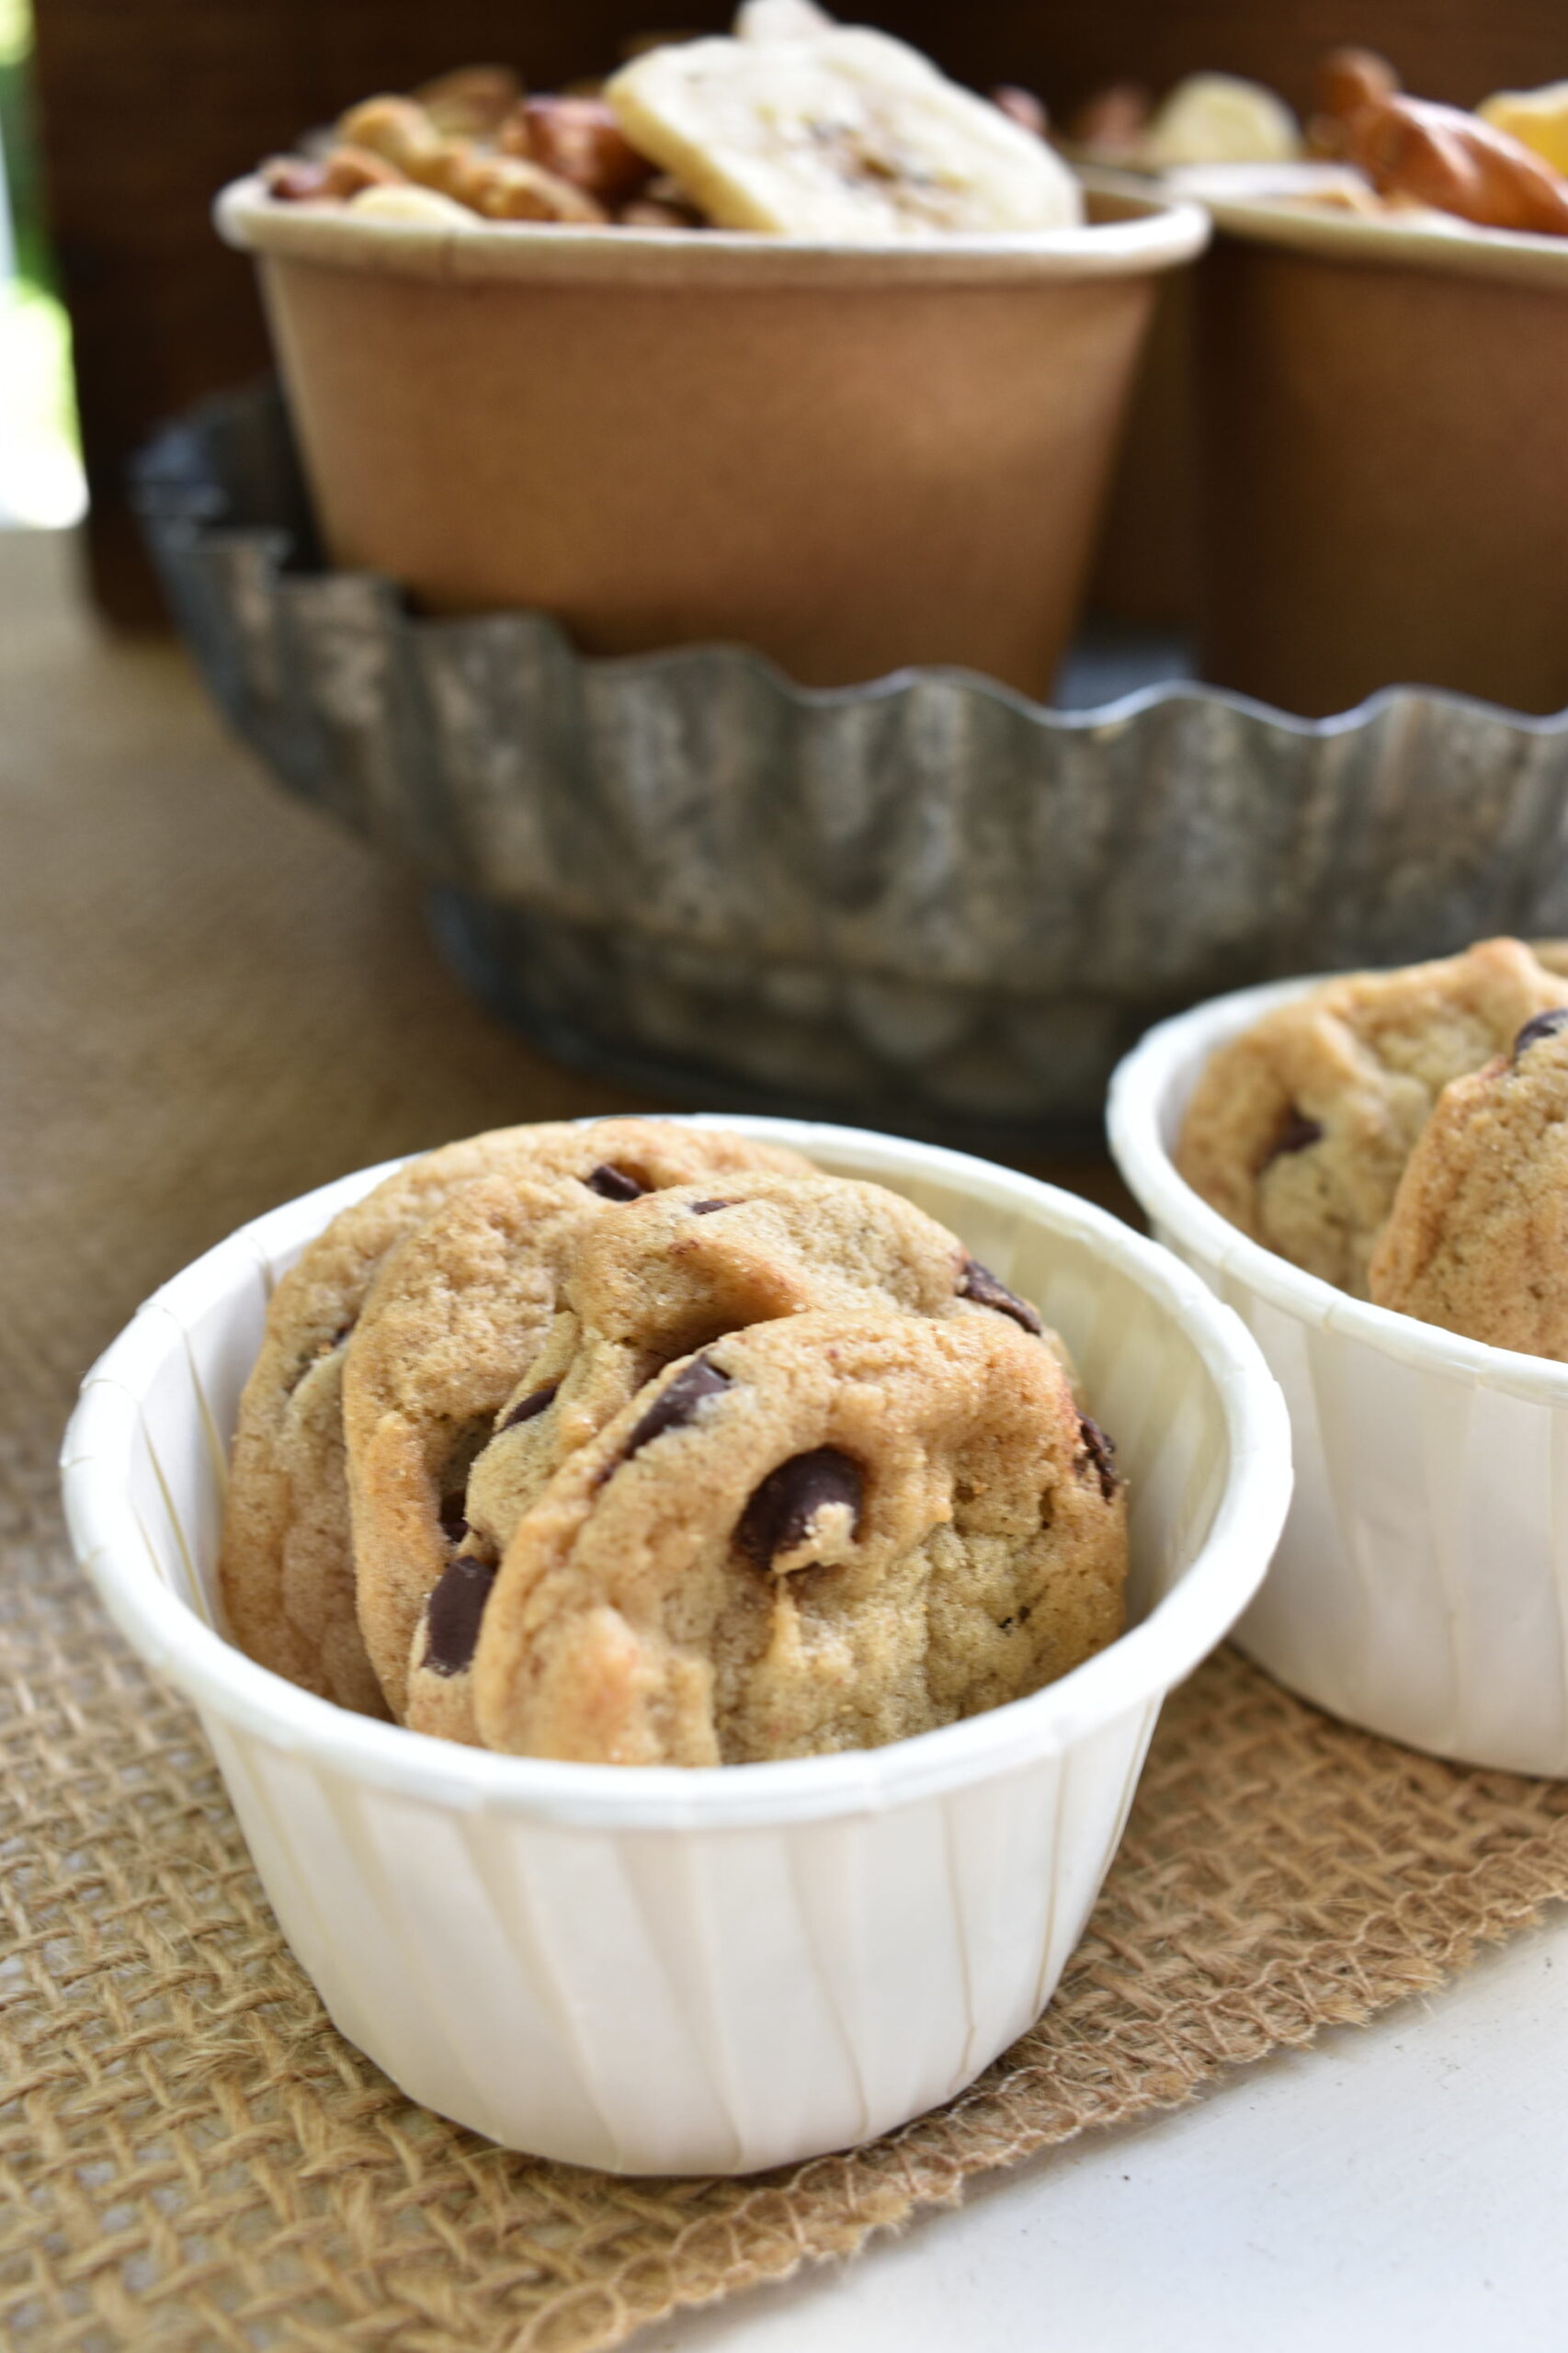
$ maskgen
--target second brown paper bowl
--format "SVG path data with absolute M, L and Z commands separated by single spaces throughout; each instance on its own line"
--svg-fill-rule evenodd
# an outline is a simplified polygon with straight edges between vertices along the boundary
M 551 611 L 586 653 L 613 654 L 721 638 L 752 644 L 804 685 L 853 684 L 908 665 L 963 665 L 1032 694 L 1046 690 L 1073 626 L 1131 376 L 1160 272 L 1189 260 L 1206 242 L 1206 217 L 1192 203 L 1095 196 L 1088 225 L 1035 235 L 834 247 L 750 234 L 479 224 L 472 231 L 378 222 L 274 201 L 253 177 L 226 188 L 216 208 L 221 233 L 255 256 L 325 546 L 335 564 L 388 574 L 434 614 L 528 608 Z
M 1306 716 L 1346 710 L 1381 687 L 1403 681 L 1460 691 L 1527 713 L 1553 713 L 1568 706 L 1568 436 L 1562 429 L 1562 386 L 1568 372 L 1568 239 L 1481 229 L 1436 212 L 1369 217 L 1270 199 L 1271 176 L 1237 169 L 1184 174 L 1181 186 L 1209 202 L 1219 234 L 1200 277 L 1199 337 L 1204 473 L 1200 665 L 1202 676 Z

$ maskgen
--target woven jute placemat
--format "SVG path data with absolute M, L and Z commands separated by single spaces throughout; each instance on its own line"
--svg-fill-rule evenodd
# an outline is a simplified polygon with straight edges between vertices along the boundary
M 1084 2130 L 1180 2102 L 1222 2072 L 1426 1987 L 1568 1889 L 1568 1787 L 1456 1770 L 1336 1726 L 1221 1653 L 1166 1708 L 1122 1852 L 1048 2017 L 954 2105 L 869 2148 L 747 2181 L 623 2182 L 502 2153 L 412 2105 L 334 2031 L 271 1919 L 193 1717 L 123 1649 L 70 1563 L 58 1515 L 53 1457 L 77 1378 L 147 1290 L 241 1220 L 343 1169 L 503 1120 L 558 1115 L 628 1100 L 551 1071 L 467 1005 L 425 948 L 412 898 L 360 853 L 277 799 L 219 735 L 173 650 L 102 645 L 69 603 L 61 549 L 0 538 L 0 2339 L 19 2348 L 394 2346 L 418 2353 L 588 2352 L 672 2310 L 781 2275 L 962 2191 L 966 2178 Z

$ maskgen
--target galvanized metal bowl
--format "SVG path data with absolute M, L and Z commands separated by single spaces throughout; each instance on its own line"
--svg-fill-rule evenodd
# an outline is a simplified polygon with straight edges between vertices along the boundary
M 216 701 L 283 783 L 422 873 L 437 938 L 476 992 L 560 1058 L 717 1107 L 833 1112 L 909 1131 L 1060 1140 L 1096 1129 L 1110 1069 L 1150 1023 L 1208 995 L 1303 970 L 1395 962 L 1447 952 L 1489 932 L 1568 933 L 1568 714 L 1536 720 L 1426 689 L 1389 688 L 1345 716 L 1308 722 L 1201 686 L 1164 684 L 1091 710 L 1052 710 L 962 671 L 909 671 L 850 689 L 803 690 L 744 648 L 717 645 L 608 660 L 582 658 L 545 613 L 421 620 L 388 579 L 322 569 L 280 401 L 263 387 L 208 404 L 162 437 L 137 467 L 142 522 L 182 631 Z

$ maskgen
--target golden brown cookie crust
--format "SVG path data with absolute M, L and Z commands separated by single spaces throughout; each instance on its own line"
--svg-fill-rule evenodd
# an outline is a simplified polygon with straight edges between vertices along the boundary
M 524 1754 L 625 1764 L 708 1765 L 882 1745 L 1023 1695 L 1096 1651 L 1121 1631 L 1126 1503 L 1099 1433 L 1081 1417 L 1054 1352 L 1004 1316 L 806 1313 L 730 1335 L 659 1376 L 591 1443 L 568 1459 L 517 1528 L 483 1615 L 473 1671 L 477 1718 L 486 1745 Z
M 1394 972 L 1348 974 L 1268 1015 L 1211 1056 L 1187 1107 L 1175 1156 L 1179 1174 L 1219 1212 L 1255 1240 L 1355 1296 L 1368 1296 L 1369 1261 L 1413 1147 L 1442 1087 L 1507 1049 L 1519 1028 L 1536 1013 L 1568 1003 L 1568 978 L 1547 970 L 1523 943 L 1502 938 L 1480 944 L 1460 956 Z
M 571 1228 L 559 1253 L 556 1322 L 495 1417 L 495 1431 L 469 1474 L 454 1579 L 460 1589 L 499 1561 L 519 1520 L 566 1456 L 592 1438 L 666 1362 L 729 1332 L 812 1310 L 899 1308 L 916 1314 L 994 1316 L 998 1309 L 974 1298 L 975 1268 L 955 1235 L 901 1197 L 875 1185 L 817 1174 L 802 1176 L 758 1169 L 660 1190 Z M 396 1702 L 414 1728 L 470 1739 L 462 1702 L 471 1677 L 432 1645 L 422 1617 L 408 1655 L 406 1698 Z M 438 1608 L 437 1555 L 402 1529 L 381 1552 L 402 1567 L 423 1558 L 427 1608 Z M 371 1572 L 363 1510 L 357 1510 L 362 1618 Z M 419 1358 L 405 1333 L 392 1339 L 393 1363 Z M 406 1641 L 400 1617 L 392 1638 Z
M 1568 1361 L 1568 1029 L 1547 1017 L 1528 1026 L 1514 1052 L 1449 1086 L 1440 1097 L 1408 1162 L 1370 1268 L 1371 1297 L 1377 1303 L 1494 1346 Z
M 340 1410 L 343 1356 L 381 1260 L 391 1249 L 466 1183 L 510 1168 L 586 1180 L 600 1166 L 622 1171 L 633 1183 L 673 1181 L 708 1168 L 741 1165 L 807 1170 L 812 1165 L 788 1148 L 659 1121 L 619 1118 L 586 1123 L 557 1122 L 494 1131 L 445 1146 L 409 1164 L 335 1219 L 278 1285 L 268 1308 L 262 1348 L 244 1392 L 231 1461 L 219 1574 L 231 1631 L 245 1654 L 301 1687 L 362 1712 L 383 1715 L 389 1711 L 358 1629 Z

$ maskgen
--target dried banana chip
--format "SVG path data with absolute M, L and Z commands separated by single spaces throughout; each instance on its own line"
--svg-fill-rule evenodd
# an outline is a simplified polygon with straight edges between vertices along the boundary
M 359 219 L 460 230 L 475 230 L 483 225 L 472 210 L 431 188 L 404 183 L 367 187 L 348 199 L 346 209 Z
M 814 39 L 835 28 L 835 20 L 812 0 L 744 0 L 735 17 L 733 30 L 735 39 L 755 42 L 772 42 Z
M 1273 92 L 1260 84 L 1218 73 L 1189 75 L 1170 92 L 1148 127 L 1141 160 L 1153 170 L 1212 164 L 1288 162 L 1301 154 L 1301 137 L 1295 116 Z
M 886 35 L 862 28 L 835 28 L 805 40 L 702 40 L 642 55 L 612 78 L 604 92 L 631 143 L 671 173 L 715 225 L 824 242 L 867 243 L 951 233 L 1029 233 L 1075 224 L 1082 218 L 1079 190 L 1069 170 L 1047 146 L 988 102 L 949 82 L 917 51 Z

